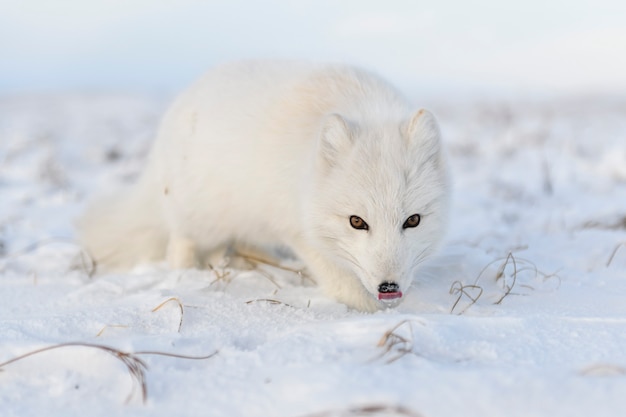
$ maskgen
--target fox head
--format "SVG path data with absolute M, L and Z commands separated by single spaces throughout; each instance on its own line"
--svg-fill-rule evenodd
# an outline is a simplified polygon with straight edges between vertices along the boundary
M 405 120 L 385 122 L 357 122 L 337 114 L 327 116 L 320 133 L 316 153 L 316 171 L 312 185 L 314 189 L 310 200 L 309 238 L 314 241 L 315 247 L 357 279 L 374 299 L 397 302 L 408 289 L 420 264 L 438 248 L 444 234 L 447 217 L 448 195 L 448 181 L 440 144 L 440 132 L 433 115 L 425 110 L 419 110 Z

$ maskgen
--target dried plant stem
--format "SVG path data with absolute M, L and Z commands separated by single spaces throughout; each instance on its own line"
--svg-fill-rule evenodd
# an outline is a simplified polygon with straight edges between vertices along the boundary
M 267 265 L 290 272 L 295 273 L 299 275 L 303 274 L 303 270 L 301 269 L 290 268 L 272 260 L 263 258 L 248 254 L 238 252 L 235 254 L 246 260 L 255 264 L 263 264 Z
M 525 259 L 515 258 L 511 251 L 509 252 L 505 258 L 499 258 L 487 264 L 480 272 L 474 282 L 476 286 L 477 284 L 487 270 L 489 268 L 496 263 L 501 262 L 501 263 L 497 270 L 495 278 L 496 282 L 503 278 L 503 287 L 504 293 L 502 297 L 493 304 L 500 304 L 506 296 L 510 295 L 512 290 L 516 283 L 517 279 L 517 275 L 520 271 L 517 266 L 520 262 L 527 266 L 526 270 L 531 269 L 536 275 L 539 273 L 535 265 L 531 262 Z M 509 284 L 506 280 L 506 276 L 505 271 L 510 262 L 513 267 L 512 282 Z
M 159 310 L 166 304 L 170 302 L 176 302 L 179 308 L 180 314 L 180 319 L 177 331 L 180 333 L 182 327 L 184 314 L 184 308 L 182 302 L 176 297 L 172 297 L 168 299 L 159 304 L 159 305 L 150 311 L 155 312 Z
M 259 268 L 257 268 L 254 270 L 264 277 L 274 285 L 278 289 L 282 289 L 282 288 L 275 280 L 271 274 Z
M 104 332 L 106 329 L 111 328 L 126 328 L 131 327 L 127 325 L 117 324 L 115 325 L 105 325 L 96 335 L 96 337 L 100 337 Z
M 470 302 L 463 310 L 456 314 L 463 314 L 470 307 L 476 303 L 483 294 L 483 288 L 479 283 L 487 271 L 495 264 L 499 263 L 495 276 L 495 281 L 501 283 L 502 291 L 502 295 L 493 303 L 499 306 L 508 295 L 521 295 L 513 293 L 514 287 L 533 289 L 533 287 L 527 284 L 518 284 L 518 276 L 520 273 L 527 272 L 534 274 L 535 278 L 542 276 L 545 281 L 551 278 L 557 278 L 560 283 L 560 278 L 556 272 L 551 274 L 546 274 L 538 270 L 534 263 L 526 259 L 515 257 L 512 252 L 509 252 L 506 257 L 493 260 L 484 266 L 474 280 L 473 284 L 465 284 L 460 281 L 454 281 L 450 287 L 449 294 L 457 296 L 450 311 L 452 313 L 456 310 L 463 297 L 469 298 Z M 508 274 L 507 269 L 513 269 Z
M 140 358 L 136 355 L 159 355 L 182 359 L 197 360 L 208 359 L 219 353 L 216 351 L 208 355 L 200 356 L 190 356 L 165 352 L 151 351 L 140 351 L 132 353 L 124 352 L 115 348 L 104 345 L 81 342 L 69 342 L 45 347 L 37 349 L 4 362 L 0 364 L 0 369 L 8 365 L 37 354 L 57 349 L 69 347 L 84 347 L 97 349 L 108 353 L 124 363 L 132 379 L 133 383 L 132 390 L 126 400 L 127 404 L 131 400 L 135 392 L 136 385 L 140 388 L 142 400 L 145 404 L 148 394 L 145 373 L 147 369 L 147 364 Z
M 278 300 L 265 298 L 263 299 L 255 299 L 247 301 L 246 304 L 250 304 L 260 302 L 264 302 L 275 305 L 284 305 L 288 307 L 295 308 L 295 307 L 291 305 Z
M 57 349 L 75 346 L 91 348 L 95 348 L 107 352 L 124 363 L 134 383 L 133 388 L 126 401 L 129 402 L 135 391 L 135 384 L 141 388 L 142 399 L 144 403 L 147 399 L 147 388 L 145 380 L 145 372 L 147 365 L 139 358 L 131 354 L 103 345 L 79 342 L 69 342 L 50 346 L 38 349 L 27 353 L 0 364 L 0 368 L 10 364 L 37 354 Z
M 612 252 L 608 260 L 607 259 L 606 267 L 608 268 L 611 264 L 614 258 L 618 251 L 622 246 L 626 246 L 626 242 L 621 242 L 619 243 L 618 243 Z
M 578 374 L 585 376 L 609 376 L 626 375 L 626 369 L 625 367 L 613 364 L 600 363 L 588 366 L 580 370 Z
M 458 295 L 458 296 L 449 312 L 453 313 L 458 304 L 463 297 L 464 296 L 468 297 L 471 301 L 466 307 L 457 314 L 459 315 L 463 314 L 466 310 L 476 303 L 483 293 L 483 288 L 475 284 L 465 285 L 459 281 L 455 281 L 451 286 L 449 293 L 452 295 Z M 473 290 L 477 290 L 478 294 L 474 296 L 470 291 Z
M 226 268 L 221 268 L 219 269 L 210 264 L 207 265 L 207 266 L 209 270 L 213 272 L 215 275 L 216 279 L 209 284 L 209 286 L 211 286 L 216 283 L 220 281 L 224 281 L 227 285 L 233 277 L 229 277 L 231 273 L 231 271 L 224 269 Z
M 235 254 L 249 262 L 256 267 L 260 264 L 268 265 L 272 267 L 296 274 L 303 280 L 309 280 L 311 283 L 316 284 L 314 280 L 306 274 L 304 269 L 297 269 L 285 266 L 276 261 L 264 258 L 259 257 L 252 255 L 239 252 Z
M 351 417 L 383 415 L 389 417 L 397 416 L 398 417 L 421 417 L 423 416 L 405 407 L 396 405 L 372 404 L 371 405 L 357 406 L 342 410 L 331 410 L 307 415 L 301 417 Z
M 169 357 L 182 359 L 193 360 L 202 360 L 209 359 L 218 354 L 218 350 L 208 355 L 196 356 L 177 354 L 167 352 L 153 351 L 138 351 L 133 353 L 136 355 L 152 355 Z
M 415 321 L 406 319 L 400 322 L 384 333 L 377 344 L 377 347 L 383 348 L 382 354 L 373 359 L 379 359 L 393 352 L 395 355 L 385 361 L 387 363 L 391 363 L 410 353 L 414 353 L 413 350 L 414 336 L 412 324 Z M 409 336 L 405 337 L 398 332 L 400 328 L 408 325 Z
M 500 267 L 496 276 L 496 281 L 502 279 L 504 292 L 500 299 L 493 304 L 499 305 L 511 292 L 517 280 L 517 275 L 518 271 L 517 266 L 517 262 L 515 258 L 510 251 L 509 253 Z M 506 279 L 505 270 L 510 260 L 512 262 L 513 268 L 512 281 L 510 285 L 507 283 Z

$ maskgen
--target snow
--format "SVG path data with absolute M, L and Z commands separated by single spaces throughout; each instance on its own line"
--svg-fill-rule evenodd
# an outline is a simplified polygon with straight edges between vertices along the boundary
M 399 415 L 444 416 L 618 416 L 626 410 L 626 144 L 626 103 L 622 100 L 598 97 L 540 100 L 429 100 L 427 104 L 440 119 L 455 189 L 447 244 L 417 278 L 404 303 L 396 309 L 369 314 L 352 311 L 325 296 L 302 274 L 270 266 L 222 260 L 211 270 L 169 271 L 161 265 L 142 266 L 126 274 L 90 274 L 91 264 L 74 242 L 72 223 L 90 197 L 132 179 L 138 174 L 168 98 L 142 95 L 9 95 L 0 99 L 0 362 L 55 344 L 74 342 L 104 345 L 126 352 L 156 351 L 190 356 L 217 355 L 200 360 L 137 354 L 146 364 L 147 402 L 120 359 L 94 347 L 68 346 L 30 356 L 0 368 L 0 408 L 3 416 L 56 415 L 313 416 Z M 303 267 L 296 260 L 284 260 L 294 271 Z M 379 414 L 366 414 L 367 406 L 380 406 Z

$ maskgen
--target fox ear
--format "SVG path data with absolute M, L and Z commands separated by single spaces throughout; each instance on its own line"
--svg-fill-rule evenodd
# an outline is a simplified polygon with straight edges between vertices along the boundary
M 414 113 L 407 123 L 406 128 L 406 134 L 408 138 L 410 149 L 419 149 L 420 153 L 424 154 L 427 159 L 436 158 L 438 161 L 441 151 L 440 136 L 440 132 L 438 124 L 433 114 L 426 110 L 421 109 Z
M 352 146 L 354 137 L 353 126 L 339 114 L 331 114 L 326 117 L 320 134 L 319 151 L 321 160 L 330 168 L 336 165 L 338 161 Z

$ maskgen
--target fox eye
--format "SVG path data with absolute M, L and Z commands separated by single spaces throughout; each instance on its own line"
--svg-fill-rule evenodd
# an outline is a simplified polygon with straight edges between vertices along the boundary
M 369 230 L 368 224 L 361 218 L 357 216 L 353 215 L 350 218 L 350 224 L 354 229 L 361 230 Z
M 418 214 L 413 214 L 407 218 L 403 225 L 403 229 L 412 228 L 414 228 L 418 226 L 422 217 Z

